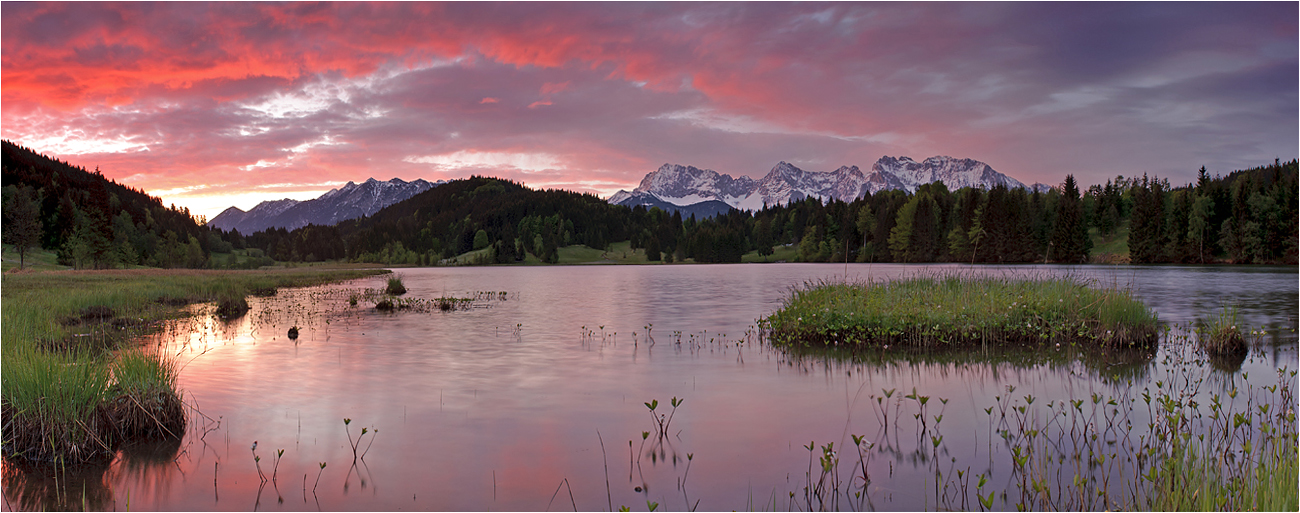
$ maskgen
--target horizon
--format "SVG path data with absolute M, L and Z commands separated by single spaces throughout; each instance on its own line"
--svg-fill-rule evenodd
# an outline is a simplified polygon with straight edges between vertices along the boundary
M 867 169 L 882 156 L 970 158 L 1025 183 L 1057 184 L 1071 173 L 1084 188 L 1121 176 L 1156 175 L 1176 184 L 1191 182 L 1202 165 L 1213 175 L 1296 158 L 1299 137 L 1297 3 L 1045 4 L 356 4 L 2 3 L 3 138 L 146 192 L 211 219 L 231 205 L 247 210 L 264 200 L 312 199 L 344 184 L 384 176 L 433 182 L 482 175 L 511 179 L 533 188 L 565 189 L 608 197 L 620 189 L 630 190 L 664 162 L 759 179 L 779 160 L 818 173 L 847 165 Z

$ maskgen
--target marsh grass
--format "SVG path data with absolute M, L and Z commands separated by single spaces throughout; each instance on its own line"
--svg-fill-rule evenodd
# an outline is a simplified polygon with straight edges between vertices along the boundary
M 154 440 L 164 438 L 179 438 L 184 431 L 186 421 L 185 412 L 177 386 L 179 367 L 174 357 L 142 348 L 133 348 L 121 352 L 117 359 L 109 366 L 115 383 L 110 387 L 107 407 L 117 433 L 123 440 Z
M 4 275 L 0 296 L 0 334 L 2 338 L 3 377 L 0 381 L 0 414 L 3 418 L 3 451 L 5 456 L 35 463 L 77 463 L 112 457 L 116 445 L 137 439 L 176 436 L 184 430 L 184 409 L 176 385 L 177 365 L 167 357 L 132 348 L 118 352 L 116 348 L 160 325 L 160 321 L 184 315 L 178 306 L 227 298 L 241 300 L 251 292 L 320 284 L 382 273 L 388 271 L 356 269 L 349 270 L 205 271 L 145 269 L 120 271 L 15 273 Z
M 1154 344 L 1158 335 L 1158 317 L 1126 290 L 1093 288 L 1078 279 L 1062 278 L 1017 279 L 949 275 L 919 277 L 883 282 L 811 282 L 792 290 L 781 309 L 759 322 L 775 346 L 908 347 L 939 347 L 996 344 L 1040 344 L 1051 343 L 1119 347 L 1146 347 Z
M 1202 348 L 1213 357 L 1226 357 L 1234 355 L 1244 355 L 1248 349 L 1246 341 L 1238 322 L 1238 309 L 1234 306 L 1225 304 L 1218 312 L 1203 319 L 1197 331 L 1198 340 Z
M 1161 357 L 1143 377 L 1063 397 L 1037 397 L 1010 384 L 983 411 L 987 418 L 987 445 L 978 440 L 972 445 L 986 447 L 989 456 L 958 460 L 957 455 L 973 450 L 970 442 L 947 443 L 939 424 L 944 412 L 917 389 L 906 395 L 894 388 L 867 397 L 876 409 L 881 429 L 869 438 L 854 434 L 851 438 L 857 450 L 836 452 L 833 444 L 808 443 L 809 461 L 798 500 L 796 491 L 789 492 L 790 510 L 869 509 L 876 490 L 917 486 L 916 482 L 898 483 L 893 471 L 868 473 L 872 457 L 911 462 L 927 477 L 922 487 L 927 509 L 1050 511 L 1081 510 L 1226 511 L 1297 511 L 1297 461 L 1300 457 L 1295 390 L 1297 372 L 1285 366 L 1276 370 L 1276 381 L 1242 372 L 1221 372 L 1205 358 L 1190 326 L 1173 326 L 1163 335 Z
M 3 447 L 6 456 L 36 461 L 75 463 L 111 456 L 112 440 L 105 435 L 111 433 L 110 422 L 101 409 L 110 385 L 110 374 L 104 360 L 76 352 L 50 352 L 28 346 L 6 350 L 2 384 Z
M 389 277 L 386 284 L 385 293 L 395 296 L 399 296 L 405 294 L 407 290 L 400 276 L 395 275 Z

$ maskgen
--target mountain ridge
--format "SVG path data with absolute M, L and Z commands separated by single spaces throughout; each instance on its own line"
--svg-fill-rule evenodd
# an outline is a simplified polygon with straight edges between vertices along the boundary
M 1016 179 L 998 172 L 985 163 L 969 158 L 959 159 L 947 156 L 933 156 L 918 162 L 907 156 L 896 157 L 884 156 L 877 160 L 866 173 L 856 166 L 842 166 L 833 171 L 818 172 L 804 170 L 784 161 L 779 162 L 762 178 L 757 180 L 744 176 L 737 178 L 708 169 L 701 169 L 693 166 L 667 163 L 646 175 L 634 191 L 621 190 L 608 199 L 609 203 L 630 206 L 638 204 L 647 205 L 657 201 L 682 208 L 706 201 L 720 201 L 738 209 L 755 211 L 769 205 L 783 204 L 811 197 L 852 201 L 868 193 L 874 194 L 886 190 L 904 190 L 912 193 L 921 185 L 942 180 L 952 190 L 964 187 L 992 188 L 999 185 L 1041 191 L 1050 187 L 1042 184 L 1028 186 Z
M 281 228 L 292 230 L 310 224 L 330 226 L 342 221 L 370 215 L 388 206 L 445 183 L 441 181 L 431 183 L 419 178 L 410 182 L 395 178 L 384 182 L 372 177 L 359 184 L 351 181 L 342 187 L 331 190 L 314 199 L 301 201 L 290 199 L 264 201 L 247 211 L 231 206 L 207 222 L 212 227 L 228 231 L 237 230 L 242 233 L 249 234 L 272 228 Z

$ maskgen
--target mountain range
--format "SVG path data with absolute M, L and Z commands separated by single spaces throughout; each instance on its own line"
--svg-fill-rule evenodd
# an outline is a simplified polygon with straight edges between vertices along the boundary
M 445 183 L 441 181 L 431 183 L 421 179 L 408 182 L 395 178 L 385 182 L 371 178 L 359 184 L 350 181 L 343 187 L 331 190 L 316 199 L 303 201 L 288 199 L 262 202 L 246 212 L 236 207 L 230 207 L 209 221 L 209 226 L 229 231 L 237 229 L 240 233 L 249 234 L 271 228 L 283 228 L 291 230 L 310 224 L 330 226 L 342 221 L 371 215 L 388 206 Z
M 852 201 L 868 193 L 874 194 L 884 190 L 904 190 L 913 193 L 919 185 L 942 181 L 950 191 L 966 187 L 991 188 L 1001 185 L 1011 188 L 1028 188 L 1022 182 L 996 171 L 989 165 L 976 160 L 937 156 L 918 162 L 908 157 L 885 157 L 874 163 L 869 173 L 864 173 L 856 166 L 844 166 L 829 172 L 809 172 L 783 161 L 774 166 L 768 174 L 758 181 L 744 175 L 736 178 L 712 170 L 667 163 L 645 176 L 637 188 L 630 192 L 622 190 L 607 199 L 610 203 L 629 206 L 641 205 L 656 206 L 670 210 L 683 210 L 683 216 L 692 211 L 727 211 L 722 205 L 743 210 L 757 211 L 767 205 L 784 204 L 810 197 Z M 1034 183 L 1032 190 L 1046 190 L 1049 186 Z

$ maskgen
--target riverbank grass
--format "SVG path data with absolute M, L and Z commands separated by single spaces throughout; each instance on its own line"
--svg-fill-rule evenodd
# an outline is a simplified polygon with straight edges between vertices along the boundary
M 0 355 L 4 361 L 0 390 L 0 415 L 3 419 L 3 450 L 6 456 L 36 462 L 72 464 L 111 457 L 118 445 L 144 439 L 179 436 L 184 432 L 185 414 L 177 384 L 178 368 L 170 357 L 128 344 L 166 319 L 183 315 L 178 307 L 197 302 L 236 303 L 232 314 L 243 314 L 247 294 L 273 294 L 276 288 L 316 285 L 388 272 L 377 269 L 334 270 L 317 268 L 261 271 L 207 271 L 150 269 L 107 271 L 33 272 L 5 274 L 0 292 Z
M 1158 321 L 1155 314 L 1125 290 L 1093 288 L 1078 279 L 1062 278 L 1015 279 L 950 275 L 921 277 L 882 282 L 810 282 L 793 290 L 779 311 L 759 321 L 772 343 L 778 346 L 841 346 L 853 348 L 932 347 L 995 344 L 1036 344 L 1049 343 L 1112 347 L 1152 346 L 1157 340 Z

